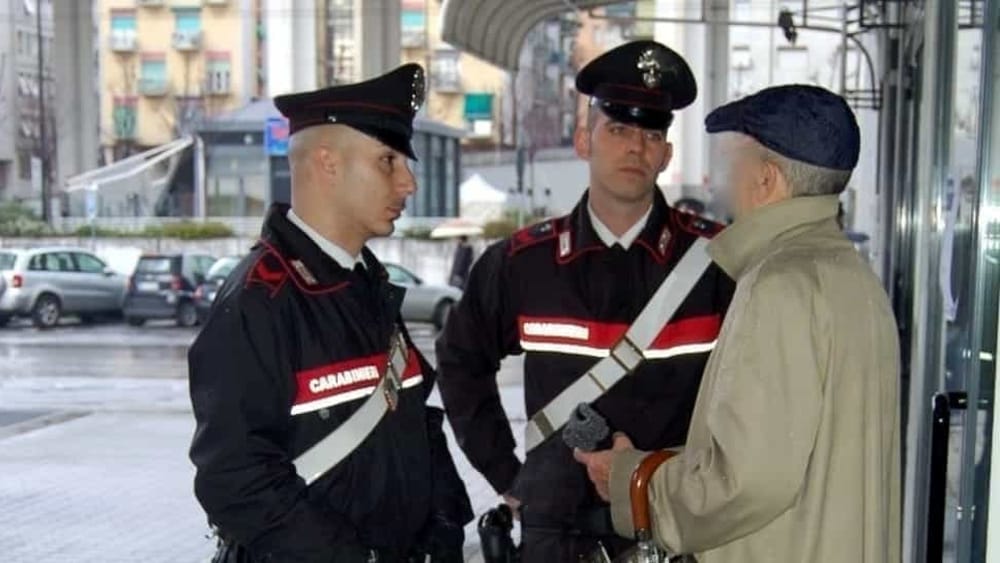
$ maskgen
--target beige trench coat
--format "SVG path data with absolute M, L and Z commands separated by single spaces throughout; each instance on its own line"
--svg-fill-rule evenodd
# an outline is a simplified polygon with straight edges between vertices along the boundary
M 711 256 L 739 284 L 715 350 L 706 367 L 684 451 L 660 467 L 650 484 L 655 540 L 675 552 L 694 553 L 700 563 L 898 563 L 900 559 L 900 479 L 899 356 L 896 326 L 883 287 L 836 225 L 837 197 L 800 197 L 757 210 L 725 230 L 710 245 Z M 629 450 L 616 458 L 611 474 L 612 511 L 616 530 L 626 538 L 633 535 L 628 494 L 629 478 L 644 453 Z

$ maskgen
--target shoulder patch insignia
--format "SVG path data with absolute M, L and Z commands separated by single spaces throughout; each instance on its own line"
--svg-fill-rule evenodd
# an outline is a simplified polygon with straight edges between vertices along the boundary
M 556 236 L 556 231 L 553 224 L 554 220 L 549 220 L 526 227 L 514 233 L 510 239 L 510 254 L 512 255 L 523 249 L 541 242 L 552 239 Z
M 248 273 L 246 281 L 247 286 L 254 283 L 262 284 L 270 289 L 272 296 L 276 294 L 278 290 L 284 283 L 288 275 L 287 271 L 278 260 L 269 253 L 265 253 L 258 259 Z
M 724 225 L 711 221 L 702 217 L 685 212 L 674 210 L 675 220 L 680 229 L 694 235 L 707 238 L 712 238 L 725 228 Z
M 291 266 L 307 285 L 312 286 L 319 284 L 316 278 L 300 260 L 295 259 L 290 261 Z

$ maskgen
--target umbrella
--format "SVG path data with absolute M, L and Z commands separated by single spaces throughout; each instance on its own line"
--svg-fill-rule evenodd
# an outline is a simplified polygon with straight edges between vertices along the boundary
M 470 221 L 462 219 L 452 219 L 442 223 L 433 229 L 430 234 L 431 238 L 452 238 L 462 236 L 481 236 L 483 231 L 482 227 Z

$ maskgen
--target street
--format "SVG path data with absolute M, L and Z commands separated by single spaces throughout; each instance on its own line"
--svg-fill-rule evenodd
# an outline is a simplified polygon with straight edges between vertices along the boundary
M 88 326 L 68 325 L 42 332 L 20 322 L 0 330 L 0 552 L 5 562 L 44 562 L 121 561 L 182 562 L 206 561 L 214 551 L 205 517 L 192 492 L 193 468 L 186 455 L 194 425 L 188 398 L 186 352 L 197 331 L 178 328 L 169 323 L 134 328 L 111 322 Z M 520 358 L 505 362 L 500 374 L 501 394 L 519 439 L 524 425 Z M 478 515 L 495 505 L 499 499 L 458 450 L 449 432 L 450 444 Z M 433 361 L 433 330 L 429 325 L 410 326 L 416 344 Z M 478 541 L 474 523 L 467 528 L 467 559 L 475 561 Z M 440 404 L 435 392 L 430 401 Z

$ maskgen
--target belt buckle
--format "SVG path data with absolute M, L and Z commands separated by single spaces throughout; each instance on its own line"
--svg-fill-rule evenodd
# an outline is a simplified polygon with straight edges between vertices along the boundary
M 643 351 L 634 343 L 630 339 L 626 333 L 613 347 L 610 352 L 611 357 L 627 372 L 632 372 L 644 359 Z
M 398 334 L 392 341 L 387 360 L 387 365 L 384 377 L 385 381 L 383 392 L 390 411 L 395 411 L 397 407 L 398 403 L 399 390 L 401 389 L 403 376 L 393 362 L 394 357 L 399 353 L 405 354 L 406 345 L 401 334 Z M 405 363 L 403 368 L 405 371 Z

